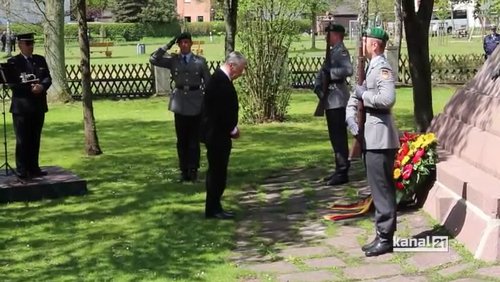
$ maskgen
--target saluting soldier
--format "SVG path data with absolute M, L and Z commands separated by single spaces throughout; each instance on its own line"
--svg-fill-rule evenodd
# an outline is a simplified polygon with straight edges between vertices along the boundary
M 350 165 L 348 158 L 349 151 L 348 146 L 347 132 L 345 123 L 346 109 L 347 102 L 349 98 L 349 89 L 347 85 L 346 78 L 353 74 L 353 69 L 349 53 L 343 42 L 345 33 L 345 29 L 342 25 L 336 24 L 330 24 L 325 29 L 327 46 L 331 46 L 329 57 L 326 59 L 316 77 L 314 91 L 319 98 L 325 109 L 325 114 L 329 133 L 329 137 L 335 157 L 335 171 L 331 175 L 324 178 L 328 185 L 339 185 L 348 182 L 348 173 Z M 323 83 L 328 83 L 328 92 L 324 93 Z
M 200 144 L 199 140 L 201 116 L 201 111 L 204 93 L 203 88 L 209 79 L 210 75 L 206 60 L 202 57 L 191 53 L 192 41 L 191 33 L 184 32 L 170 41 L 170 42 L 153 53 L 150 58 L 150 62 L 154 65 L 170 69 L 172 78 L 176 86 L 170 96 L 169 108 L 174 114 L 176 134 L 177 136 L 177 150 L 179 161 L 179 165 L 181 172 L 181 181 L 196 181 L 200 159 Z M 180 54 L 171 54 L 167 52 L 176 42 L 179 46 Z
M 364 154 L 368 183 L 370 187 L 375 209 L 376 237 L 372 242 L 362 247 L 366 256 L 376 256 L 393 251 L 393 236 L 396 229 L 396 210 L 395 187 L 393 176 L 394 159 L 399 147 L 398 131 L 395 125 L 391 110 L 395 103 L 395 84 L 392 69 L 384 55 L 385 46 L 389 38 L 386 32 L 377 26 L 368 30 L 365 36 L 363 44 L 366 57 L 370 59 L 365 81 L 362 86 L 356 85 L 348 103 L 346 113 L 346 122 L 351 133 L 356 136 L 359 134 L 359 127 L 356 121 L 358 104 L 363 102 L 366 115 L 364 126 L 363 154 Z
M 45 114 L 48 110 L 46 94 L 52 83 L 50 73 L 45 58 L 40 55 L 33 54 L 35 41 L 33 33 L 16 35 L 20 52 L 19 54 L 9 59 L 8 63 L 15 65 L 16 71 L 23 74 L 29 75 L 27 82 L 22 82 L 15 85 L 12 88 L 13 95 L 10 110 L 13 117 L 13 124 L 16 137 L 16 169 L 18 177 L 23 180 L 30 180 L 31 178 L 44 176 L 48 173 L 40 169 L 39 162 L 39 155 L 41 134 L 44 121 Z

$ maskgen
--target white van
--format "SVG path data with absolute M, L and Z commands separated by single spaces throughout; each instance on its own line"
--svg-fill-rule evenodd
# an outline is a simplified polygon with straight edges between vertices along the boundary
M 435 12 L 432 15 L 430 26 L 430 33 L 435 36 L 437 32 L 443 32 L 445 31 L 448 35 L 459 30 L 465 30 L 469 27 L 468 10 L 466 9 L 458 9 L 453 11 L 453 13 L 449 13 L 446 18 L 442 19 L 438 19 Z

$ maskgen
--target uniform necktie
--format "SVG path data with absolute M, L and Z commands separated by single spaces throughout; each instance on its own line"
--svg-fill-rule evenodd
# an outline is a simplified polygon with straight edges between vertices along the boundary
M 34 62 L 32 57 L 27 57 L 28 65 L 27 63 L 29 73 L 34 73 Z
M 183 56 L 184 62 L 186 64 L 188 64 L 188 57 L 187 56 Z

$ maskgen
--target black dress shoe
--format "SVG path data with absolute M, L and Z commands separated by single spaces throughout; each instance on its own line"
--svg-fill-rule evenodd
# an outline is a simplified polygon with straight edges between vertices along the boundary
M 206 215 L 206 218 L 209 219 L 220 219 L 225 220 L 234 219 L 234 214 L 226 212 L 221 212 L 211 215 Z
M 381 241 L 379 240 L 376 244 L 369 249 L 365 251 L 365 256 L 370 257 L 374 256 L 378 256 L 384 254 L 393 252 L 393 242 L 391 241 Z
M 180 182 L 190 181 L 190 179 L 189 175 L 188 170 L 184 170 L 184 168 L 181 172 L 181 175 L 179 181 Z
M 19 173 L 16 175 L 19 180 L 24 181 L 28 181 L 32 179 L 32 176 L 28 173 Z
M 337 174 L 334 173 L 332 174 L 327 176 L 322 179 L 323 181 L 327 182 L 331 179 Z
M 363 245 L 361 249 L 365 252 L 369 249 L 370 249 L 374 246 L 379 242 L 379 238 L 380 237 L 376 236 L 373 241 L 365 245 Z
M 348 182 L 349 181 L 347 176 L 346 175 L 342 175 L 336 174 L 329 180 L 328 180 L 326 184 L 330 186 L 332 186 L 344 184 Z
M 49 174 L 45 171 L 41 170 L 39 170 L 29 173 L 34 177 L 40 177 L 48 175 Z

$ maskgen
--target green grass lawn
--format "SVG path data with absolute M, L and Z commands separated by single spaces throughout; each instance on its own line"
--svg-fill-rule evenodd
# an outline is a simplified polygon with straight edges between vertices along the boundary
M 138 42 L 115 42 L 115 46 L 110 47 L 113 53 L 111 58 L 107 58 L 104 54 L 98 53 L 91 54 L 91 64 L 113 64 L 136 63 L 147 63 L 149 58 L 149 54 L 168 42 L 172 38 L 149 38 L 147 37 Z M 430 45 L 429 43 L 430 54 L 444 55 L 445 54 L 483 54 L 482 41 L 481 37 L 476 37 L 470 42 L 466 39 L 461 39 L 448 37 L 443 40 L 435 38 L 430 38 Z M 297 41 L 293 42 L 290 51 L 290 56 L 324 56 L 325 43 L 323 35 L 316 38 L 316 49 L 311 49 L 311 40 L 309 36 L 301 35 Z M 193 40 L 201 40 L 205 42 L 203 46 L 204 55 L 207 60 L 224 60 L 224 36 L 214 36 L 211 41 L 209 37 L 203 37 L 194 37 Z M 66 64 L 79 64 L 80 58 L 80 51 L 78 46 L 75 42 L 71 42 L 66 45 Z M 346 38 L 345 43 L 352 55 L 356 54 L 356 41 L 352 41 Z M 146 50 L 145 54 L 137 55 L 136 49 L 138 43 L 145 44 Z M 43 43 L 36 44 L 35 53 L 44 54 Z M 402 42 L 402 52 L 406 54 L 406 42 Z M 100 47 L 95 47 L 90 50 L 103 50 L 106 48 Z M 236 48 L 242 45 L 237 41 Z M 3 62 L 6 58 L 0 58 Z
M 73 281 L 77 280 L 156 281 L 234 281 L 246 273 L 229 262 L 228 257 L 234 245 L 235 223 L 230 221 L 208 221 L 203 218 L 205 192 L 203 183 L 193 184 L 176 184 L 178 176 L 173 115 L 168 111 L 165 97 L 139 100 L 121 101 L 94 101 L 94 107 L 100 143 L 105 154 L 95 157 L 86 157 L 83 152 L 82 112 L 81 103 L 50 106 L 42 136 L 41 164 L 61 166 L 74 172 L 88 181 L 89 195 L 28 203 L 14 203 L 0 206 L 0 281 Z M 287 122 L 258 125 L 241 125 L 241 139 L 235 141 L 229 171 L 229 184 L 224 199 L 224 206 L 241 214 L 236 195 L 244 186 L 258 182 L 274 171 L 295 167 L 318 166 L 331 163 L 331 150 L 324 118 L 316 118 L 312 116 L 317 100 L 311 92 L 299 91 L 293 95 Z M 411 88 L 401 88 L 397 90 L 396 119 L 400 129 L 411 129 L 412 111 Z M 436 113 L 440 111 L 453 92 L 454 88 L 434 88 L 434 105 Z M 13 161 L 14 140 L 10 114 L 8 115 L 9 151 Z M 205 154 L 203 149 L 201 173 L 203 178 L 206 169 Z

